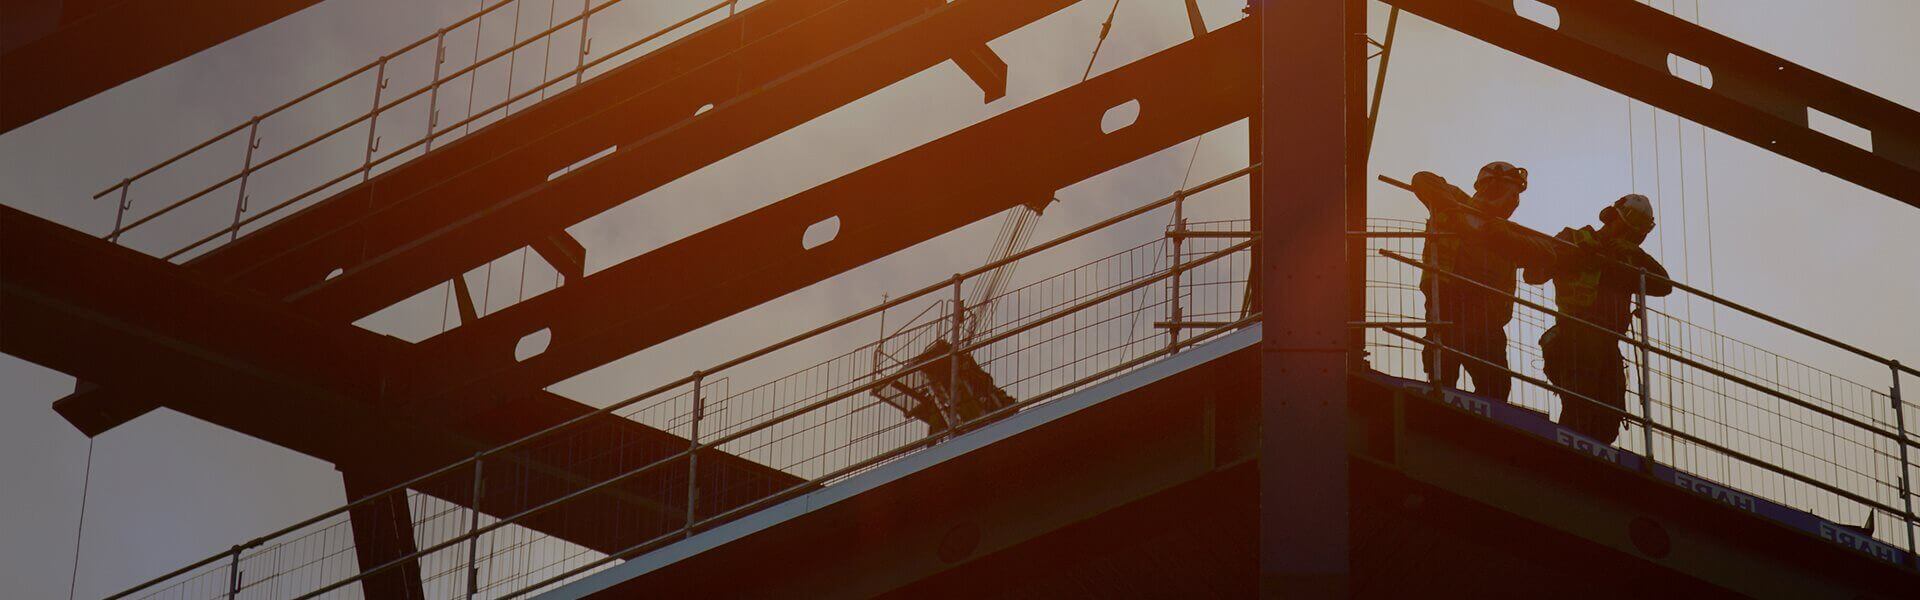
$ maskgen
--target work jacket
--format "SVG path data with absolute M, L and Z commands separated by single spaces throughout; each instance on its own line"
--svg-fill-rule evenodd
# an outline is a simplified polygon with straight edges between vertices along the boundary
M 1633 299 L 1641 287 L 1641 269 L 1646 270 L 1647 295 L 1653 297 L 1669 295 L 1673 289 L 1666 270 L 1657 260 L 1639 247 L 1621 242 L 1603 240 L 1592 226 L 1577 229 L 1563 229 L 1555 238 L 1569 243 L 1554 250 L 1554 258 L 1549 264 L 1527 267 L 1525 275 L 1526 282 L 1539 285 L 1550 280 L 1554 284 L 1557 309 L 1566 314 L 1592 323 L 1615 333 L 1625 333 L 1632 319 Z M 1575 327 L 1587 331 L 1591 328 Z

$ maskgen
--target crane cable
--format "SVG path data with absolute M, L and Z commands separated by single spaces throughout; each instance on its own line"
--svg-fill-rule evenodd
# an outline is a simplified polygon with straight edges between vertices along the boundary
M 83 486 L 78 523 L 76 529 L 74 555 L 70 577 L 69 600 L 74 598 L 77 581 L 77 573 L 80 559 L 88 494 L 90 490 L 91 466 L 95 441 L 93 437 L 89 437 L 83 477 Z

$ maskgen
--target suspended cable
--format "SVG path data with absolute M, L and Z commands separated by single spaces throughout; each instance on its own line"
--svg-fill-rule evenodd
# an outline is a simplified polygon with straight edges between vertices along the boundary
M 69 600 L 74 598 L 77 581 L 77 573 L 81 552 L 88 496 L 90 489 L 90 474 L 95 438 L 89 437 L 83 477 L 83 487 L 75 538 L 74 556 L 70 575 Z
M 1102 25 L 1094 48 L 1082 77 L 1083 82 L 1089 78 L 1096 59 L 1110 32 L 1120 0 L 1115 0 L 1105 21 Z

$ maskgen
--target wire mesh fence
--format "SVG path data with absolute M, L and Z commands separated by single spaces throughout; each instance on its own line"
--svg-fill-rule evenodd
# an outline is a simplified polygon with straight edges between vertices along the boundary
M 1876 359 L 1864 357 L 1825 369 L 1741 341 L 1681 317 L 1649 307 L 1629 325 L 1615 322 L 1617 336 L 1593 334 L 1577 345 L 1551 339 L 1588 326 L 1560 311 L 1559 286 L 1520 283 L 1508 294 L 1466 279 L 1473 266 L 1435 265 L 1428 250 L 1448 238 L 1428 236 L 1421 222 L 1376 219 L 1369 224 L 1366 289 L 1368 320 L 1406 325 L 1373 329 L 1366 334 L 1370 364 L 1386 374 L 1449 385 L 1534 411 L 1569 429 L 1698 477 L 1845 525 L 1894 547 L 1910 549 L 1914 532 L 1909 483 L 1917 472 L 1910 456 L 1920 444 L 1908 429 L 1916 406 L 1892 398 L 1892 381 L 1868 385 L 1832 372 L 1894 373 Z M 1638 302 L 1629 298 L 1618 316 L 1627 318 Z M 1434 307 L 1435 298 L 1467 305 Z M 1436 363 L 1436 353 L 1452 357 Z
M 1161 237 L 982 299 L 968 299 L 965 288 L 1005 274 L 996 267 L 1056 248 L 1247 174 L 1249 167 L 786 340 L 696 373 L 406 482 L 347 482 L 352 503 L 121 594 L 146 598 L 514 597 L 571 581 L 804 492 L 829 486 L 917 450 L 992 424 L 1030 406 L 1129 372 L 1208 338 L 1256 322 L 1245 304 L 1253 235 L 1242 220 L 1195 224 Z

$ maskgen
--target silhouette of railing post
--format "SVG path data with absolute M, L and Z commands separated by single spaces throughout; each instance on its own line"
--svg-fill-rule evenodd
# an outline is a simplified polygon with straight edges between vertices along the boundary
M 1431 288 L 1426 290 L 1428 306 L 1427 320 L 1431 323 L 1438 323 L 1442 322 L 1441 297 L 1441 276 L 1433 269 L 1437 269 L 1436 249 L 1432 247 L 1434 239 L 1429 237 L 1424 248 L 1422 259 L 1426 266 L 1422 272 L 1422 279 L 1431 281 Z M 1428 366 L 1429 378 L 1435 397 L 1444 397 L 1442 367 L 1445 363 L 1444 327 L 1432 327 L 1428 332 L 1432 342 L 1427 348 L 1432 351 L 1432 357 Z
M 586 58 L 590 51 L 589 23 L 592 10 L 592 0 L 582 0 L 582 6 L 581 21 L 582 29 L 575 73 L 577 86 L 583 82 Z
M 956 412 L 952 407 L 959 398 L 959 370 L 960 348 L 962 343 L 961 332 L 964 327 L 965 304 L 962 295 L 962 284 L 964 276 L 956 273 L 953 277 L 952 292 L 951 321 L 949 336 L 949 371 L 950 379 L 947 397 L 940 403 L 939 408 L 946 423 L 946 432 L 949 437 L 953 434 L 959 425 Z
M 252 161 L 255 150 L 259 148 L 258 127 L 262 117 L 256 116 L 250 121 L 248 139 L 239 182 L 239 188 L 233 222 L 230 228 L 230 240 L 236 239 L 242 216 L 246 209 L 248 197 L 246 192 L 252 169 Z
M 369 128 L 362 170 L 363 174 L 363 182 L 369 179 L 374 155 L 378 150 L 380 139 L 377 135 L 378 118 L 381 111 L 381 102 L 384 90 L 389 84 L 385 72 L 389 57 L 384 55 L 379 59 L 376 72 L 372 106 L 369 112 Z
M 1896 442 L 1900 455 L 1900 469 L 1898 481 L 1905 511 L 1901 518 L 1905 527 L 1908 557 L 1920 566 L 1920 557 L 1915 557 L 1915 526 L 1910 475 L 1913 466 L 1910 461 L 1908 447 L 1908 434 L 1904 417 L 1904 406 L 1900 390 L 1901 366 L 1897 359 L 1888 360 L 1892 380 L 1890 390 L 1891 402 L 1895 415 L 1896 430 L 1899 438 Z
M 1168 332 L 1169 336 L 1168 349 L 1170 354 L 1177 353 L 1179 346 L 1179 335 L 1184 321 L 1181 298 L 1181 280 L 1183 274 L 1181 270 L 1183 243 L 1186 231 L 1186 221 L 1183 214 L 1184 192 L 1177 192 L 1173 205 L 1173 215 L 1174 228 L 1171 243 L 1172 258 L 1171 263 L 1173 274 L 1170 279 L 1171 293 L 1170 301 L 1171 305 Z
M 468 555 L 467 574 L 468 586 L 466 598 L 471 600 L 478 594 L 477 555 L 479 519 L 481 499 L 483 491 L 483 459 L 486 452 L 476 453 L 473 462 L 473 477 L 471 501 L 469 508 Z
M 693 374 L 693 405 L 691 418 L 688 455 L 687 502 L 685 520 L 685 537 L 692 537 L 696 518 L 696 508 L 698 500 L 697 471 L 697 460 L 700 443 L 700 424 L 704 411 L 704 401 L 702 390 L 704 374 L 696 369 Z
M 107 237 L 108 241 L 117 244 L 122 231 L 121 227 L 126 213 L 130 208 L 129 194 L 132 178 L 124 179 L 120 185 L 120 195 L 116 212 L 116 217 L 113 228 Z
M 229 588 L 226 596 L 227 600 L 234 600 L 237 596 L 241 584 L 240 579 L 240 560 L 242 547 L 236 545 L 230 551 L 231 555 L 229 566 Z
M 441 82 L 440 77 L 442 66 L 446 59 L 445 44 L 446 28 L 441 28 L 436 35 L 436 49 L 429 95 L 429 104 L 427 111 L 429 119 L 424 141 L 424 152 L 430 152 L 432 148 L 438 119 L 437 98 Z
M 1635 309 L 1639 332 L 1640 344 L 1636 345 L 1636 352 L 1638 356 L 1638 390 L 1643 417 L 1646 421 L 1642 425 L 1645 458 L 1642 462 L 1642 469 L 1650 472 L 1655 461 L 1653 439 L 1653 416 L 1651 412 L 1650 389 L 1650 359 L 1648 348 L 1652 341 L 1649 335 L 1648 316 L 1647 273 L 1643 270 L 1639 273 L 1636 297 L 1637 305 Z

